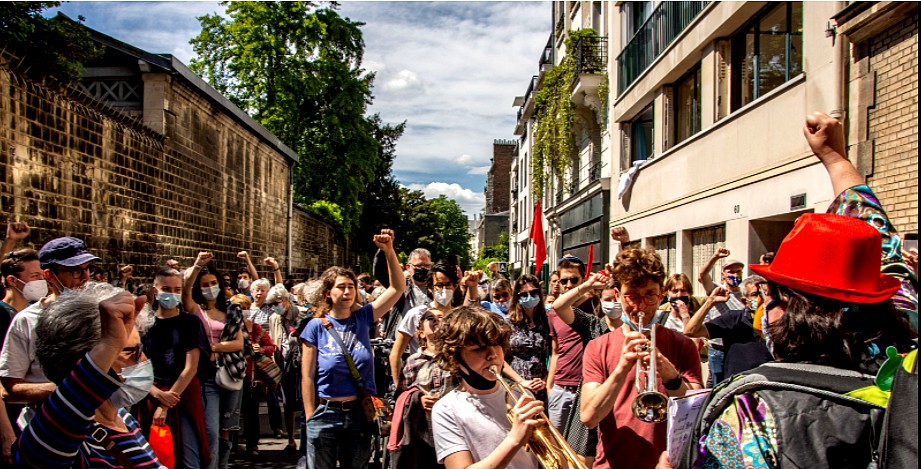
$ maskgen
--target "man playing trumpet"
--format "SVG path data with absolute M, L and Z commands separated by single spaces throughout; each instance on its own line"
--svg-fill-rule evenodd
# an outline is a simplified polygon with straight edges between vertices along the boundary
M 698 350 L 691 340 L 658 324 L 657 309 L 664 294 L 665 269 L 658 255 L 648 250 L 630 249 L 617 254 L 614 267 L 608 266 L 605 272 L 595 274 L 579 288 L 599 288 L 614 278 L 615 299 L 621 304 L 623 325 L 618 329 L 591 341 L 586 348 L 583 360 L 583 378 L 580 420 L 589 427 L 598 426 L 598 443 L 594 468 L 628 467 L 641 469 L 655 467 L 658 457 L 666 448 L 666 423 L 648 423 L 637 418 L 632 407 L 639 392 L 650 390 L 669 396 L 683 396 L 688 390 L 701 388 L 702 381 Z M 657 371 L 652 373 L 649 389 L 639 389 L 643 376 L 636 380 L 636 373 L 651 368 Z M 650 368 L 650 341 L 647 331 L 655 327 L 655 366 Z

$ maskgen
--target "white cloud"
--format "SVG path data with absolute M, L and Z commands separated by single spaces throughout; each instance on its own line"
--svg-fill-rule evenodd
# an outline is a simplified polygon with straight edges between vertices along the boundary
M 456 159 L 457 164 L 468 166 L 472 165 L 475 161 L 474 157 L 468 154 L 462 154 L 461 156 Z
M 416 90 L 421 90 L 422 86 L 417 73 L 410 70 L 402 70 L 385 82 L 382 88 L 384 90 L 394 92 L 404 92 Z
M 458 184 L 454 183 L 438 182 L 432 182 L 428 184 L 409 184 L 408 189 L 422 191 L 426 198 L 431 199 L 444 195 L 448 198 L 456 201 L 466 213 L 468 217 L 476 213 L 481 212 L 485 204 L 485 198 L 483 194 L 462 187 Z
M 479 167 L 474 167 L 468 170 L 466 174 L 473 175 L 487 175 L 491 166 L 477 166 Z

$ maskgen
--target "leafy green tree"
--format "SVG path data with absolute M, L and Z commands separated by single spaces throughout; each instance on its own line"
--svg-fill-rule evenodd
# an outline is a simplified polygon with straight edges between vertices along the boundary
M 422 192 L 400 187 L 401 208 L 399 217 L 394 227 L 397 232 L 397 251 L 408 253 L 419 246 L 432 252 L 432 261 L 438 261 L 453 255 L 458 255 L 462 267 L 469 266 L 469 235 L 466 215 L 456 201 L 449 199 L 443 195 L 433 199 L 426 199 Z
M 228 2 L 226 12 L 227 18 L 217 15 L 206 15 L 199 18 L 203 31 L 190 41 L 198 57 L 189 65 L 220 92 L 251 115 L 298 153 L 300 160 L 294 169 L 294 193 L 296 202 L 309 207 L 321 199 L 330 213 L 337 207 L 342 218 L 343 231 L 347 234 L 354 232 L 362 211 L 361 194 L 375 178 L 381 165 L 380 143 L 374 136 L 379 127 L 373 119 L 365 117 L 366 108 L 373 98 L 370 91 L 374 76 L 361 68 L 364 46 L 359 23 L 342 17 L 335 11 L 336 4 L 322 8 L 311 2 Z
M 489 258 L 496 260 L 498 262 L 507 262 L 509 255 L 509 239 L 508 234 L 504 231 L 502 231 L 494 244 L 482 246 L 478 254 L 478 259 Z
M 59 6 L 61 2 L 37 2 L 15 1 L 13 2 L 0 2 L 0 49 L 17 56 L 11 64 L 34 78 L 41 80 L 48 78 L 63 83 L 68 83 L 79 79 L 84 71 L 83 63 L 100 57 L 103 50 L 92 41 L 88 29 L 82 26 L 83 16 L 74 21 L 60 13 L 49 19 L 40 15 L 43 10 Z
M 397 229 L 402 204 L 400 188 L 392 173 L 392 167 L 396 154 L 396 142 L 402 135 L 405 129 L 405 123 L 394 125 L 385 124 L 381 121 L 379 116 L 375 114 L 368 119 L 374 127 L 373 137 L 379 142 L 379 155 L 381 163 L 376 172 L 374 180 L 369 183 L 361 196 L 362 210 L 355 239 L 358 245 L 359 251 L 370 258 L 377 250 L 371 239 L 381 228 L 388 227 Z M 398 243 L 406 234 L 398 231 L 397 236 Z

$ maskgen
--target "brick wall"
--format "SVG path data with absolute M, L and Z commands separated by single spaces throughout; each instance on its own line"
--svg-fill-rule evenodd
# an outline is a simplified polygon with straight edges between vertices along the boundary
M 918 62 L 918 13 L 916 9 L 914 14 L 889 27 L 869 41 L 868 49 L 870 70 L 875 72 L 876 85 L 874 106 L 868 110 L 868 125 L 869 137 L 874 142 L 872 175 L 867 180 L 880 198 L 896 227 L 903 232 L 918 232 L 918 226 Z
M 489 214 L 493 214 L 503 212 L 509 210 L 510 201 L 510 178 L 511 164 L 514 158 L 515 144 L 494 142 L 492 164 L 487 176 L 486 201 L 484 213 Z
M 190 265 L 199 249 L 214 251 L 218 268 L 226 272 L 241 266 L 234 253 L 248 249 L 262 274 L 269 275 L 268 268 L 258 264 L 264 256 L 275 256 L 287 270 L 289 164 L 285 157 L 179 79 L 174 79 L 167 89 L 163 134 L 151 130 L 140 122 L 73 92 L 43 88 L 11 71 L 0 68 L 0 174 L 0 223 L 20 219 L 34 228 L 26 244 L 36 248 L 54 237 L 70 235 L 84 239 L 106 268 L 114 272 L 116 265 L 134 264 L 137 278 L 148 276 L 169 257 L 177 258 L 184 265 Z M 348 253 L 340 233 L 323 221 L 295 209 L 293 220 L 291 271 L 298 274 L 345 262 Z

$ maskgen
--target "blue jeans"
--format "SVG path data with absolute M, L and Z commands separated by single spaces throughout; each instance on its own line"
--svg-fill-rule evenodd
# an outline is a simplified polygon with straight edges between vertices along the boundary
M 231 445 L 220 436 L 220 431 L 239 431 L 240 407 L 242 395 L 242 390 L 233 391 L 222 388 L 216 384 L 214 379 L 210 379 L 202 384 L 202 394 L 206 427 L 212 462 L 208 469 L 226 469 L 228 465 Z
M 315 411 L 307 420 L 307 460 L 309 469 L 337 468 L 337 460 L 339 469 L 366 469 L 370 463 L 372 431 L 376 428 L 367 421 L 360 403 L 355 403 L 354 407 L 347 411 L 324 404 L 320 404 Z
M 199 469 L 201 466 L 201 459 L 200 455 L 201 449 L 201 445 L 197 436 L 195 419 L 182 409 L 179 409 L 180 429 L 182 442 L 177 455 L 177 467 L 183 467 L 186 469 Z
M 713 388 L 725 378 L 723 366 L 724 358 L 724 352 L 721 350 L 716 350 L 711 346 L 708 351 L 708 362 L 710 374 L 708 385 L 708 387 Z

